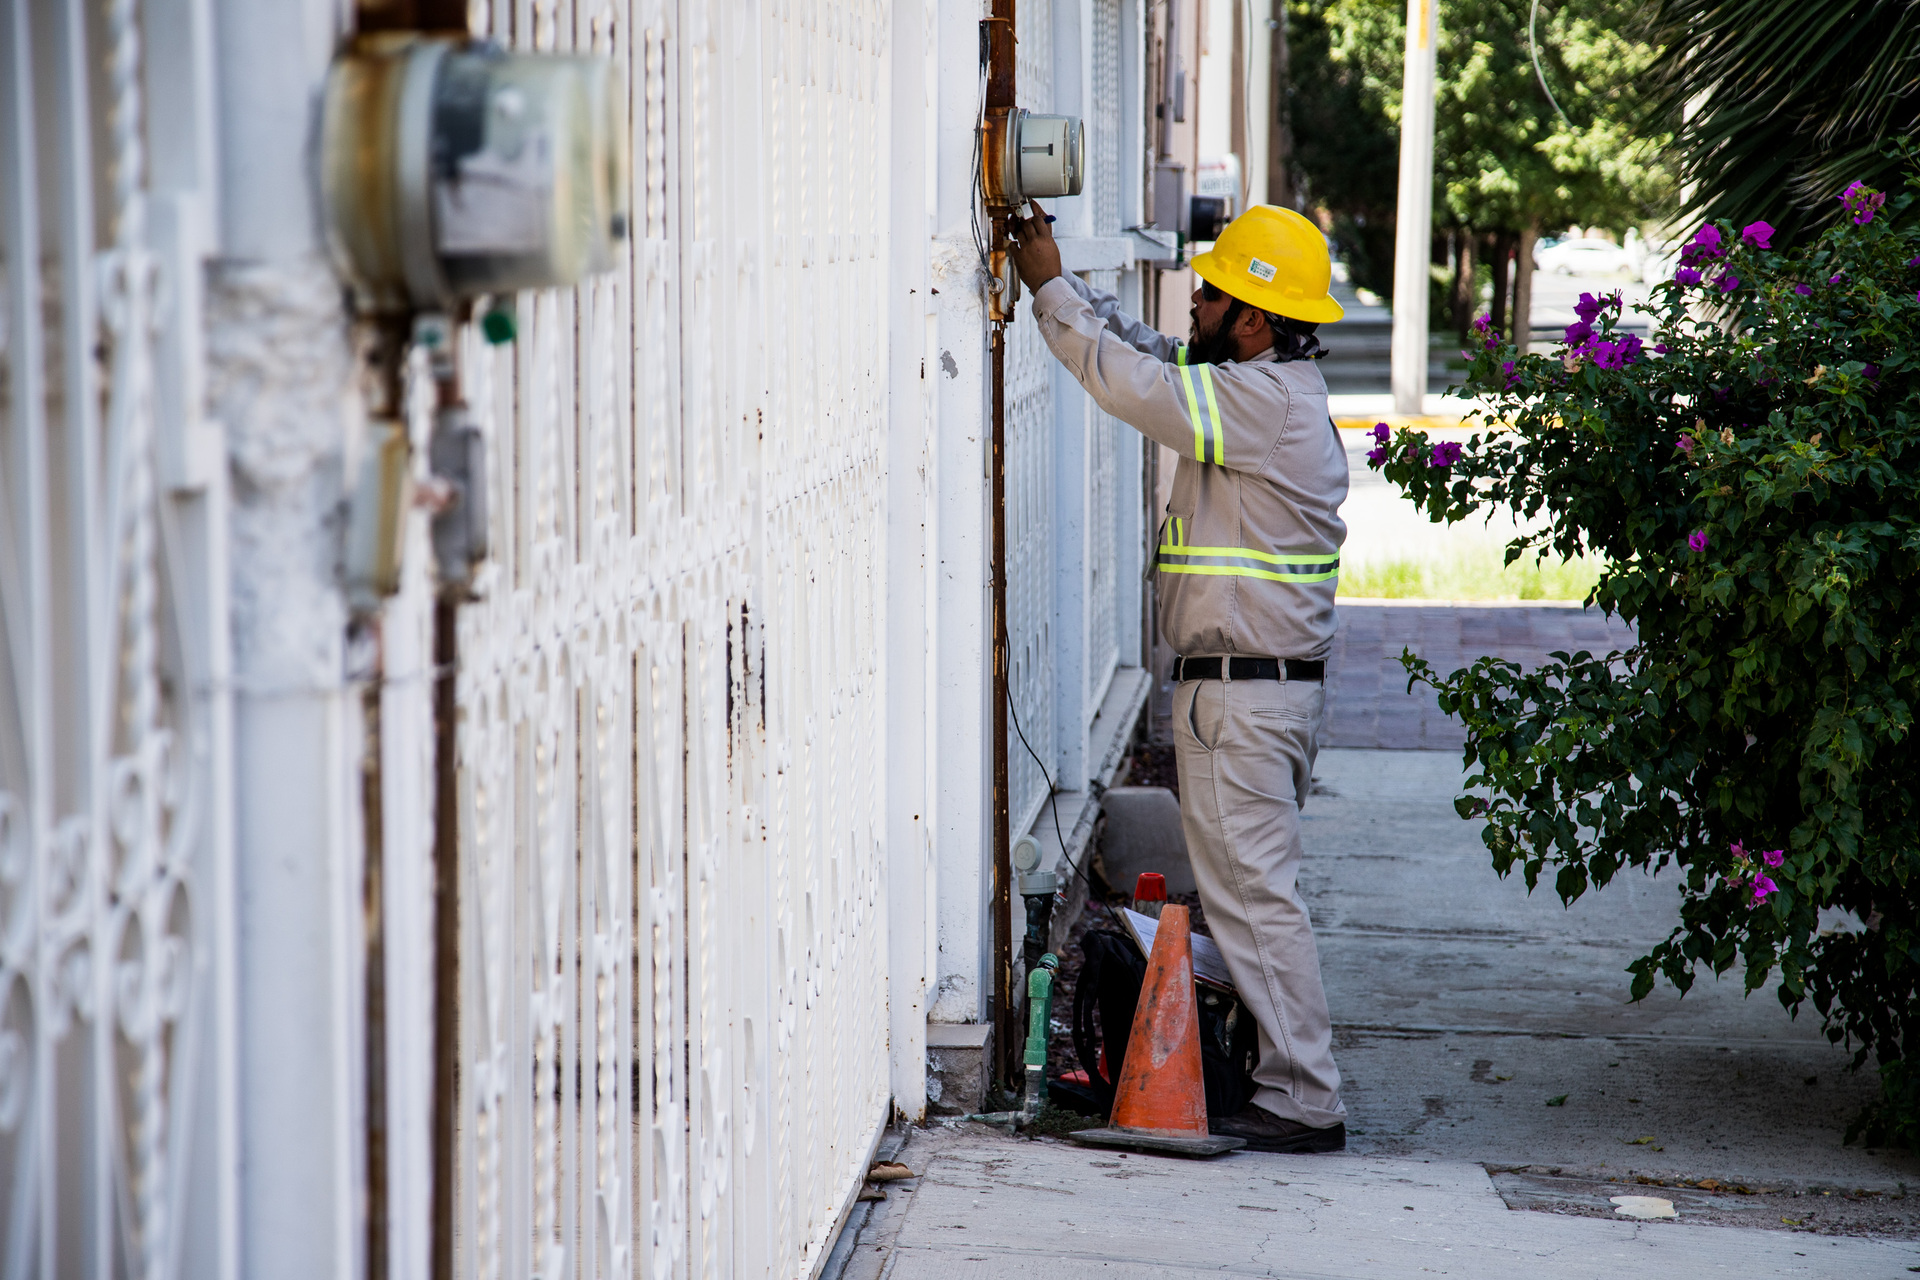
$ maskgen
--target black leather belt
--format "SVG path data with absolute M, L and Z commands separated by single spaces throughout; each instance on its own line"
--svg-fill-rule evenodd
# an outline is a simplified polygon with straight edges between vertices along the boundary
M 1279 680 L 1324 681 L 1324 661 L 1311 660 L 1235 657 L 1224 660 L 1219 657 L 1176 658 L 1172 668 L 1175 682 L 1200 679 L 1222 679 L 1222 661 L 1228 662 L 1226 678 L 1232 681 L 1245 680 Z

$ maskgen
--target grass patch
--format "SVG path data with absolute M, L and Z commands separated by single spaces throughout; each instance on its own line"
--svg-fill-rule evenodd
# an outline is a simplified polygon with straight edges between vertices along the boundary
M 1599 560 L 1584 557 L 1569 561 L 1552 559 L 1537 563 L 1530 554 L 1510 566 L 1503 564 L 1504 548 L 1488 546 L 1464 548 L 1440 558 L 1398 558 L 1341 565 L 1339 595 L 1358 598 L 1481 601 L 1576 601 L 1583 600 L 1598 580 L 1601 568 Z

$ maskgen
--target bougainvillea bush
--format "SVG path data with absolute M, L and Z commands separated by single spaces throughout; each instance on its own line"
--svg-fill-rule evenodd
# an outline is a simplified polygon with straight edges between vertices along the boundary
M 1629 968 L 1635 1000 L 1663 976 L 1684 992 L 1700 971 L 1743 970 L 1748 992 L 1772 983 L 1790 1012 L 1810 1001 L 1832 1038 L 1881 1071 L 1882 1103 L 1854 1126 L 1872 1140 L 1911 1143 L 1920 1133 L 1920 763 L 1913 732 L 1920 675 L 1920 233 L 1898 231 L 1887 216 L 1912 203 L 1855 185 L 1842 198 L 1849 216 L 1812 246 L 1777 252 L 1767 223 L 1705 225 L 1686 246 L 1675 279 L 1654 289 L 1658 326 L 1646 340 L 1621 330 L 1618 298 L 1583 297 L 1579 319 L 1552 354 L 1522 356 L 1482 324 L 1467 391 L 1492 402 L 1499 425 L 1460 448 L 1382 426 L 1371 461 L 1437 521 L 1458 521 L 1500 506 L 1540 522 L 1507 555 L 1598 556 L 1606 566 L 1590 601 L 1634 623 L 1637 641 L 1625 654 L 1561 654 L 1532 672 L 1492 657 L 1445 676 L 1409 653 L 1402 661 L 1467 728 L 1471 794 L 1456 802 L 1463 817 L 1480 819 L 1496 872 L 1521 871 L 1530 890 L 1544 876 L 1567 902 L 1633 868 L 1681 878 L 1679 924 Z

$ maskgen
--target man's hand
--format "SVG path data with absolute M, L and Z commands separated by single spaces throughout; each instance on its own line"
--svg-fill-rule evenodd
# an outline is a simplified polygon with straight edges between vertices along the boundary
M 1022 281 L 1029 292 L 1037 292 L 1040 287 L 1062 274 L 1061 260 L 1057 244 L 1051 235 L 1051 221 L 1036 202 L 1029 201 L 1032 217 L 1024 220 L 1009 218 L 1009 230 L 1013 242 L 1009 253 Z

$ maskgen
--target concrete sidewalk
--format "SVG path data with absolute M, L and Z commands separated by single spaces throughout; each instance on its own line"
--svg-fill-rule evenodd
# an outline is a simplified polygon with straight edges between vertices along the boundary
M 897 1187 L 840 1249 L 847 1277 L 1141 1277 L 1203 1271 L 1301 1277 L 1381 1277 L 1444 1274 L 1483 1277 L 1897 1276 L 1920 1265 L 1920 1169 L 1913 1155 L 1841 1144 L 1846 1123 L 1876 1092 L 1872 1076 L 1846 1074 L 1847 1052 L 1825 1041 L 1812 1010 L 1789 1020 L 1768 988 L 1746 997 L 1739 976 L 1701 978 L 1684 1000 L 1667 988 L 1629 1005 L 1625 965 L 1673 926 L 1677 898 L 1672 879 L 1631 873 L 1566 909 L 1552 892 L 1493 876 L 1476 825 L 1452 813 L 1463 772 L 1455 752 L 1324 749 L 1305 813 L 1307 851 L 1300 882 L 1315 919 L 1349 1117 L 1349 1152 L 1328 1158 L 1236 1154 L 1210 1164 L 1091 1152 L 1056 1141 L 1015 1139 L 978 1126 L 916 1132 L 900 1157 L 925 1177 Z M 1633 1222 L 1617 1217 L 1612 1196 L 1649 1195 L 1673 1201 L 1678 1221 Z
M 1790 1020 L 1768 986 L 1748 997 L 1737 972 L 1719 980 L 1704 972 L 1684 999 L 1664 984 L 1638 1005 L 1627 1003 L 1628 964 L 1677 920 L 1676 876 L 1629 872 L 1566 908 L 1547 884 L 1530 896 L 1519 878 L 1495 878 L 1476 823 L 1457 819 L 1450 805 L 1463 780 L 1458 756 L 1442 752 L 1325 750 L 1305 813 L 1307 851 L 1300 882 L 1312 910 L 1333 1018 L 1353 1150 L 1381 1155 L 1470 1160 L 1538 1180 L 1546 1198 L 1610 1178 L 1767 1189 L 1767 1196 L 1729 1195 L 1681 1209 L 1692 1217 L 1920 1235 L 1919 1165 L 1911 1155 L 1842 1145 L 1845 1124 L 1877 1091 L 1873 1076 L 1847 1074 L 1848 1052 L 1827 1042 L 1810 1007 Z M 1695 1186 L 1650 1194 L 1711 1197 Z M 1586 1195 L 1586 1204 L 1607 1213 L 1606 1196 Z
M 1128 1280 L 1205 1274 L 1351 1280 L 1447 1275 L 1486 1280 L 1616 1280 L 1620 1277 L 1845 1277 L 1849 1280 L 1891 1280 L 1920 1264 L 1920 1244 L 1823 1237 L 1753 1229 L 1517 1212 L 1508 1208 L 1481 1167 L 1470 1162 L 1355 1155 L 1293 1157 L 1240 1153 L 1207 1163 L 1089 1151 L 1060 1141 L 1012 1139 L 977 1125 L 915 1135 L 897 1157 L 922 1176 L 890 1188 L 889 1197 L 835 1253 L 840 1280 Z

